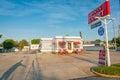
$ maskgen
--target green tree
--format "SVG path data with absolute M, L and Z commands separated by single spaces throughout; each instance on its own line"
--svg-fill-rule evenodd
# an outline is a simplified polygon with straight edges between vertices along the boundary
M 0 39 L 2 36 L 2 34 L 0 34 Z
M 31 44 L 40 44 L 40 39 L 33 39 L 32 41 L 31 39 Z
M 3 47 L 8 50 L 14 47 L 15 45 L 15 41 L 11 39 L 6 39 L 3 43 Z
M 116 38 L 113 38 L 111 41 L 111 43 L 115 43 L 116 40 L 116 46 L 119 47 L 120 45 L 120 37 Z
M 116 44 L 118 48 L 120 45 L 120 37 L 119 37 L 117 38 L 116 39 Z
M 20 50 L 21 50 L 25 47 L 23 46 L 28 46 L 30 44 L 25 40 L 21 40 L 23 41 L 20 41 L 18 45 Z
M 96 38 L 95 43 L 99 43 L 103 41 L 99 40 L 101 39 L 97 39 Z
M 19 47 L 19 42 L 17 41 L 13 42 L 15 43 L 15 47 Z
M 4 44 L 0 43 L 0 47 L 3 47 L 3 45 Z
M 68 32 L 66 35 L 65 33 L 65 36 L 69 36 Z

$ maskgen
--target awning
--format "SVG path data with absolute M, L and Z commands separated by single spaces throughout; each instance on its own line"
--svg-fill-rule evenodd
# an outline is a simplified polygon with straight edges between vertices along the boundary
M 76 44 L 80 44 L 80 42 L 73 42 L 73 44 L 78 45 Z
M 58 44 L 63 45 L 67 44 L 66 43 L 65 41 L 59 41 Z

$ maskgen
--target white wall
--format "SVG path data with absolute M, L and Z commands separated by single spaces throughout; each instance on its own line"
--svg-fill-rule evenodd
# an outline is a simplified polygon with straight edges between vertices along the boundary
M 41 52 L 52 52 L 52 40 L 54 39 L 50 38 L 41 38 Z
M 35 50 L 39 49 L 39 44 L 31 44 L 30 47 L 31 50 Z

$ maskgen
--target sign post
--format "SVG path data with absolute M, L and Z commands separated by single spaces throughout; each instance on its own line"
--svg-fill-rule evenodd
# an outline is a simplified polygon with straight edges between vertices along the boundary
M 108 24 L 114 19 L 110 18 L 110 1 L 108 0 L 106 0 L 104 3 L 94 10 L 88 14 L 88 24 L 90 24 L 91 26 L 91 30 L 92 29 L 99 26 L 101 25 L 97 25 L 97 26 L 95 24 L 99 22 L 100 21 L 104 24 L 105 34 L 106 48 L 106 55 L 107 61 L 106 59 L 107 63 L 107 66 L 110 66 L 111 65 L 110 60 L 109 46 L 108 43 L 108 37 L 107 24 Z M 99 32 L 100 32 L 100 36 L 102 31 L 101 28 Z M 95 25 L 95 26 L 96 27 L 93 26 L 92 25 Z
M 111 65 L 110 61 L 110 57 L 109 48 L 108 41 L 108 37 L 107 24 L 106 19 L 105 17 L 104 22 L 105 34 L 106 42 L 106 46 L 107 58 L 107 65 L 110 66 Z

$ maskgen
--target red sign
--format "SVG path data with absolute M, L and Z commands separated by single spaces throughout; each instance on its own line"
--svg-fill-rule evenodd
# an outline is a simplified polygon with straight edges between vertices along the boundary
M 100 50 L 99 53 L 99 64 L 104 65 L 106 64 L 106 51 L 104 50 Z
M 96 17 L 104 17 L 110 15 L 110 1 L 107 1 L 105 2 L 97 8 L 88 14 L 88 24 L 91 24 L 99 19 L 95 18 Z

